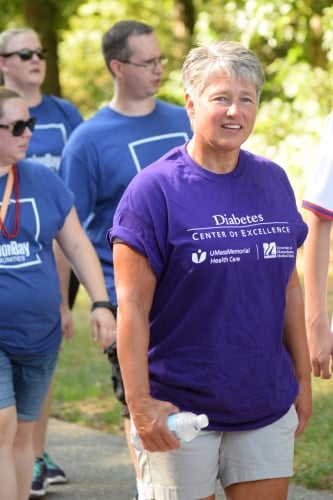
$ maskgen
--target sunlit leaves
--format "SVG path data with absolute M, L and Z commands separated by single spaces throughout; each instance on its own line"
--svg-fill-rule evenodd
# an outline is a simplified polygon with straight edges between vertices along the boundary
M 169 62 L 159 96 L 173 102 L 184 103 L 180 72 L 183 60 L 189 48 L 202 41 L 220 39 L 237 40 L 258 54 L 263 65 L 266 77 L 255 132 L 250 141 L 263 154 L 281 161 L 297 184 L 297 192 L 301 193 L 304 178 L 314 159 L 317 145 L 325 117 L 332 110 L 333 60 L 333 8 L 330 0 L 159 0 L 144 0 L 43 0 L 43 7 L 33 26 L 55 31 L 59 37 L 60 78 L 63 95 L 76 103 L 86 118 L 112 97 L 112 80 L 104 64 L 100 46 L 102 34 L 115 22 L 125 18 L 141 20 L 154 26 L 164 52 L 169 57 Z M 31 13 L 40 0 L 0 0 L 2 28 L 23 24 L 22 14 Z M 52 19 L 43 19 L 42 14 L 50 5 L 55 13 Z

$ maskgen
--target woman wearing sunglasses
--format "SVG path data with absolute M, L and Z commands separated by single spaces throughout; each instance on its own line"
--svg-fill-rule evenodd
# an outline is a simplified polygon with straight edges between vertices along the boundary
M 67 304 L 61 302 L 60 286 L 53 249 L 54 238 L 67 257 L 94 304 L 92 315 L 93 338 L 100 341 L 101 349 L 107 348 L 115 339 L 115 320 L 109 309 L 108 297 L 100 264 L 93 248 L 80 225 L 73 203 L 73 196 L 58 176 L 41 164 L 24 160 L 35 124 L 35 118 L 30 116 L 27 105 L 21 95 L 13 89 L 0 87 L 0 270 L 2 277 L 0 284 L 1 313 L 0 318 L 0 448 L 0 500 L 28 500 L 34 459 L 33 431 L 56 364 L 62 335 L 70 336 L 72 332 L 71 315 Z
M 67 101 L 58 97 L 42 94 L 41 87 L 45 79 L 47 66 L 46 61 L 47 49 L 42 47 L 38 34 L 30 28 L 20 28 L 18 29 L 9 29 L 0 33 L 0 69 L 4 85 L 17 90 L 23 95 L 28 105 L 31 115 L 37 118 L 36 130 L 30 143 L 27 153 L 27 158 L 39 161 L 57 172 L 63 147 L 74 128 L 84 120 L 74 105 Z
M 37 123 L 27 151 L 27 159 L 40 162 L 57 173 L 58 171 L 62 151 L 72 131 L 83 121 L 81 115 L 72 103 L 56 96 L 42 94 L 41 87 L 45 79 L 47 66 L 46 59 L 47 49 L 43 48 L 38 35 L 35 31 L 29 28 L 15 28 L 6 30 L 0 33 L 0 74 L 6 86 L 15 89 L 21 93 L 27 102 L 30 114 L 37 118 Z M 50 484 L 66 482 L 66 476 L 63 470 L 53 462 L 49 455 L 44 451 L 44 447 L 48 418 L 52 402 L 53 384 L 51 384 L 35 434 L 36 461 L 33 476 L 31 494 L 39 497 L 45 493 L 44 482 L 45 474 Z M 70 281 L 69 300 L 70 306 L 73 306 L 78 289 L 78 282 L 73 272 Z

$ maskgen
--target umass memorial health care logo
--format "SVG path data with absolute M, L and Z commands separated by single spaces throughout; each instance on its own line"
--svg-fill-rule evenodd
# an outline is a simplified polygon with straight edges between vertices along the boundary
M 207 256 L 207 252 L 203 251 L 201 251 L 200 248 L 197 252 L 193 252 L 192 255 L 192 262 L 195 264 L 200 264 L 204 262 L 206 260 Z
M 294 258 L 295 253 L 292 246 L 278 246 L 276 242 L 266 242 L 262 244 L 263 246 L 263 255 L 264 259 L 290 258 Z M 243 248 L 241 249 L 233 250 L 231 249 L 217 252 L 222 255 L 217 259 L 211 259 L 210 263 L 215 263 L 238 262 L 241 260 L 243 254 L 251 254 L 250 248 Z M 191 259 L 194 264 L 200 264 L 204 263 L 207 259 L 207 252 L 200 249 L 199 248 L 196 252 L 192 252 Z M 212 255 L 212 251 L 210 254 Z

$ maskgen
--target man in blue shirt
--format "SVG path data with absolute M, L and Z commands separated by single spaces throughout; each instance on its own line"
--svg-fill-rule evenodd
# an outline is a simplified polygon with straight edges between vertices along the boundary
M 131 180 L 139 171 L 171 149 L 186 142 L 192 135 L 189 121 L 185 108 L 166 103 L 154 97 L 158 91 L 162 80 L 163 66 L 166 61 L 152 27 L 143 23 L 134 21 L 121 21 L 112 26 L 104 35 L 102 41 L 102 50 L 107 68 L 113 78 L 114 94 L 109 103 L 76 129 L 64 149 L 60 167 L 60 174 L 66 184 L 74 193 L 76 206 L 80 218 L 99 256 L 103 269 L 110 300 L 116 305 L 112 257 L 106 242 L 106 233 L 112 223 L 114 213 L 122 194 Z M 136 466 L 135 455 L 129 440 L 129 415 L 124 396 L 116 350 L 115 347 L 108 352 L 112 367 L 112 377 L 115 393 L 122 404 L 122 413 L 125 418 L 125 428 L 129 447 L 134 465 Z

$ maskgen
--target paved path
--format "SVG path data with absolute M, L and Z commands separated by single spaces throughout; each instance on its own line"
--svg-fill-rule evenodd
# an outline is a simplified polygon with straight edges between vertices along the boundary
M 78 425 L 64 422 L 52 418 L 49 423 L 47 450 L 52 456 L 65 470 L 69 480 L 67 484 L 50 486 L 45 499 L 53 500 L 132 500 L 135 480 L 126 445 L 124 438 L 89 429 Z M 333 500 L 333 493 L 307 490 L 291 485 L 288 500 Z M 225 499 L 220 488 L 216 500 Z

